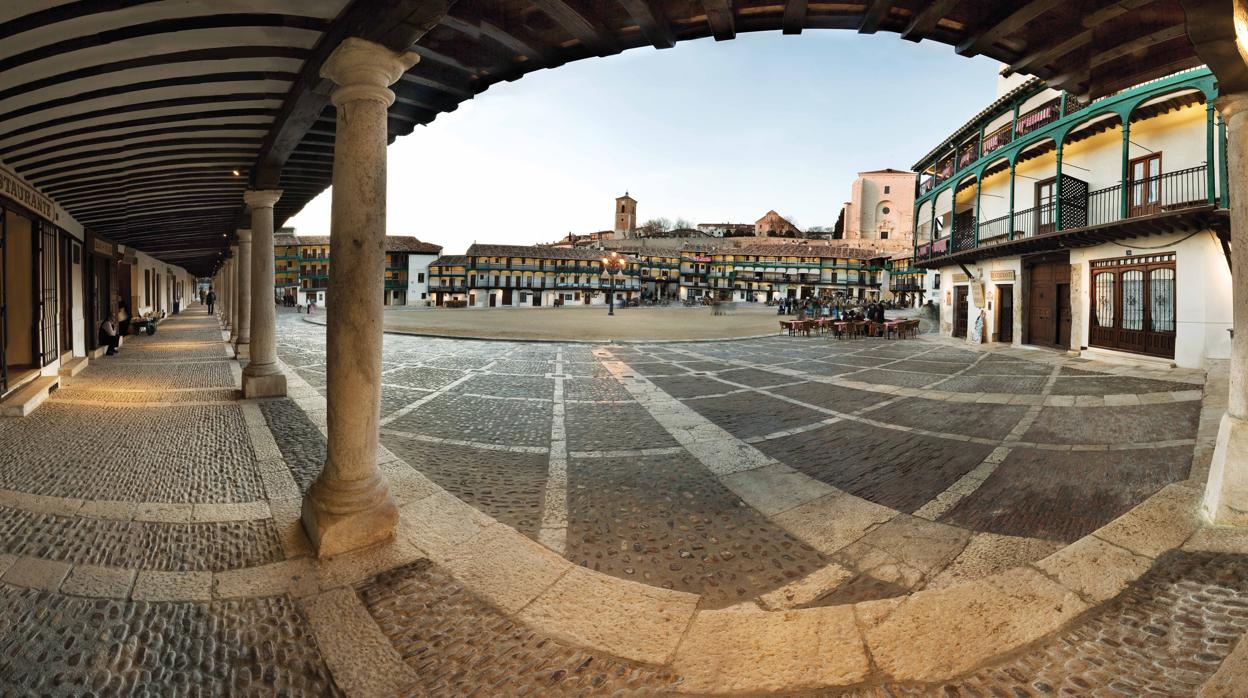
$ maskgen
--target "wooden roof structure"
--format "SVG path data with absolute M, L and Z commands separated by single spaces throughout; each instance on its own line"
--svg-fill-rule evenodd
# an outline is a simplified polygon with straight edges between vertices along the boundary
M 497 83 L 580 59 L 707 37 L 725 41 L 742 32 L 840 29 L 946 43 L 963 56 L 983 54 L 1056 87 L 1094 97 L 1201 63 L 1185 25 L 1185 13 L 1226 13 L 1225 30 L 1216 21 L 1199 39 L 1232 57 L 1231 3 L 1208 0 L 866 0 L 822 4 L 805 0 L 236 0 L 10 0 L 0 7 L 0 161 L 62 204 L 86 228 L 204 275 L 217 267 L 236 228 L 247 220 L 241 194 L 248 188 L 281 188 L 285 192 L 275 211 L 278 227 L 331 183 L 335 121 L 328 82 L 318 77 L 321 64 L 344 37 L 357 36 L 422 56 L 393 88 L 398 96 L 389 113 L 389 138 L 405 135 Z

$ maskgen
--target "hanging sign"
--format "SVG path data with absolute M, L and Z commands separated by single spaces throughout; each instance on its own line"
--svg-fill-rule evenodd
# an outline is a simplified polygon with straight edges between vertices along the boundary
M 12 172 L 0 167 L 0 193 L 48 220 L 54 221 L 57 217 L 53 202 L 33 188 L 22 181 Z

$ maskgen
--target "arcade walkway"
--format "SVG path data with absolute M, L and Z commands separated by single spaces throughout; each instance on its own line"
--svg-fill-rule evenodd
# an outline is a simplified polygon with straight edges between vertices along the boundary
M 29 418 L 0 421 L 0 548 L 0 694 L 102 694 L 501 695 L 747 693 L 842 689 L 853 695 L 1106 693 L 1229 696 L 1248 668 L 1248 539 L 1242 530 L 1202 528 L 1194 517 L 1226 388 L 1223 376 L 1110 368 L 1038 352 L 978 352 L 938 341 L 846 342 L 783 337 L 735 342 L 596 347 L 386 337 L 380 462 L 402 511 L 397 540 L 380 548 L 315 562 L 298 523 L 300 497 L 324 459 L 324 329 L 290 314 L 279 316 L 279 348 L 291 385 L 288 398 L 240 401 L 238 364 L 230 358 L 216 322 L 197 307 L 164 322 L 155 336 L 131 338 L 118 356 L 96 361 Z

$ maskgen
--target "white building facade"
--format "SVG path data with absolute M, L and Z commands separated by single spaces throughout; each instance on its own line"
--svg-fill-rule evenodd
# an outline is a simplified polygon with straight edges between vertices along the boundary
M 1218 93 L 1211 72 L 1200 67 L 1084 103 L 1033 80 L 1016 85 L 916 165 L 922 177 L 915 206 L 915 264 L 938 272 L 941 333 L 960 338 L 1053 348 L 1110 360 L 1170 363 L 1185 367 L 1202 367 L 1207 359 L 1230 356 L 1231 284 L 1223 128 L 1211 103 Z

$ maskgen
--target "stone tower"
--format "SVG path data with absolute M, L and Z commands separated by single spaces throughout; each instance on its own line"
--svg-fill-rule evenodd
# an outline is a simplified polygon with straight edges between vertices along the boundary
M 616 238 L 630 238 L 635 236 L 637 224 L 637 202 L 626 192 L 624 196 L 616 199 L 615 206 L 615 221 L 614 232 Z

